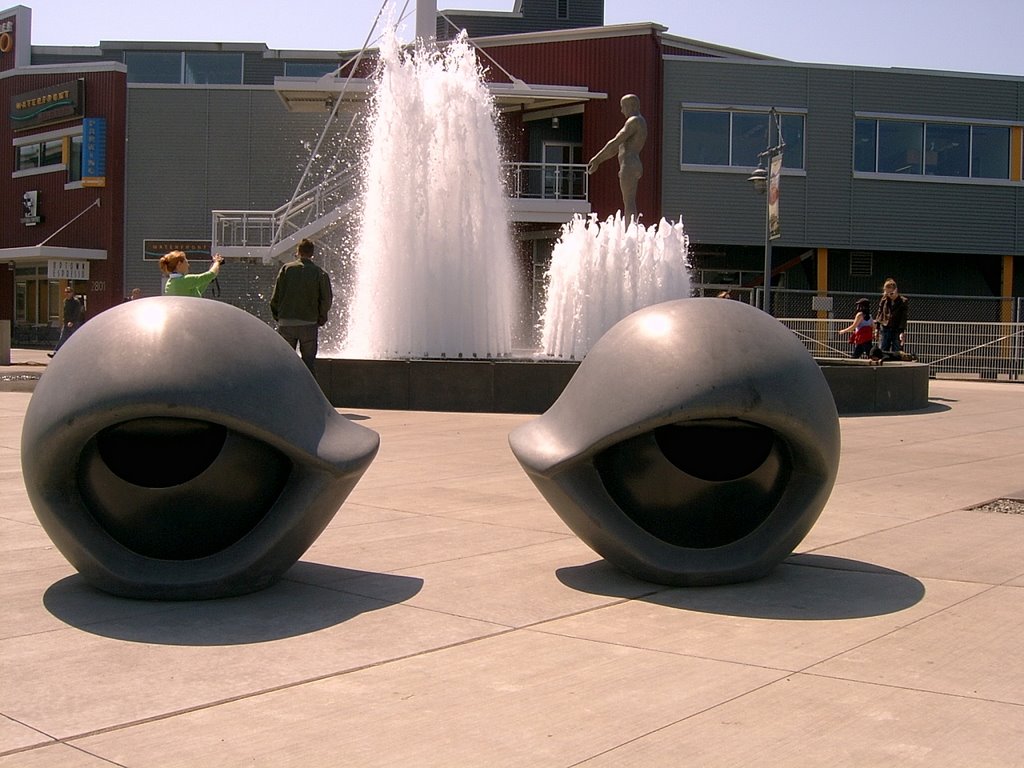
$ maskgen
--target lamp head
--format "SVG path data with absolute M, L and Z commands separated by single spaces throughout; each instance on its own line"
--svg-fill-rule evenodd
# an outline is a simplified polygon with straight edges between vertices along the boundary
M 754 170 L 747 180 L 751 182 L 753 185 L 755 192 L 759 194 L 764 194 L 767 188 L 768 172 L 763 166 L 759 165 L 757 169 Z

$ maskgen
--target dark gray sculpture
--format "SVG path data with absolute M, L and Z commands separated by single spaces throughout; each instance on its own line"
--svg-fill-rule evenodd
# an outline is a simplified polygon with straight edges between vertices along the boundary
M 86 580 L 98 588 L 122 596 L 159 599 L 203 599 L 253 592 L 276 581 L 323 531 L 377 453 L 379 435 L 344 418 L 332 408 L 299 358 L 271 328 L 246 312 L 218 302 L 187 297 L 159 297 L 129 302 L 101 314 L 82 326 L 41 378 L 25 415 L 22 437 L 22 465 L 26 488 L 38 518 L 55 545 Z
M 511 432 L 510 447 L 528 475 L 564 522 L 590 547 L 619 568 L 647 581 L 672 585 L 711 585 L 759 578 L 790 554 L 812 527 L 829 496 L 838 470 L 840 436 L 835 403 L 818 365 L 789 330 L 767 314 L 734 300 L 693 298 L 663 303 L 640 310 L 620 321 L 595 344 L 557 401 L 541 416 Z

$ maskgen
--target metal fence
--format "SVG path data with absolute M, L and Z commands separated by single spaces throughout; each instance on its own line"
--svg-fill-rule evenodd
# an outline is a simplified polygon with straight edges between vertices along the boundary
M 929 364 L 931 376 L 947 378 L 972 378 L 1015 381 L 1024 380 L 1024 298 L 918 295 L 910 295 L 910 318 L 905 336 L 905 351 L 916 356 L 919 362 Z M 809 352 L 818 357 L 848 357 L 851 349 L 847 335 L 840 336 L 838 331 L 851 323 L 854 312 L 854 303 L 860 294 L 836 292 L 823 296 L 815 292 L 773 288 L 770 294 L 773 314 L 799 337 Z M 715 296 L 727 289 L 734 298 L 757 306 L 761 300 L 760 289 L 713 285 L 698 285 L 696 295 Z M 878 296 L 868 296 L 874 310 Z

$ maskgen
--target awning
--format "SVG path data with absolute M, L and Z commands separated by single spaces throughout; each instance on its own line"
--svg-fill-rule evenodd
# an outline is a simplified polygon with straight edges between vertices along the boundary
M 30 246 L 7 248 L 0 248 L 0 262 L 22 262 L 55 259 L 72 261 L 79 260 L 105 260 L 107 256 L 107 250 L 50 246 Z
M 373 87 L 373 81 L 365 78 L 348 79 L 329 75 L 319 78 L 276 77 L 274 83 L 277 94 L 288 111 L 309 113 L 326 112 L 333 108 L 335 101 L 340 99 L 345 103 L 360 105 L 366 101 Z M 508 83 L 489 83 L 488 87 L 499 109 L 503 112 L 546 110 L 558 110 L 576 107 L 577 112 L 588 101 L 607 99 L 607 94 L 591 91 L 584 86 L 569 86 L 530 84 L 518 80 Z

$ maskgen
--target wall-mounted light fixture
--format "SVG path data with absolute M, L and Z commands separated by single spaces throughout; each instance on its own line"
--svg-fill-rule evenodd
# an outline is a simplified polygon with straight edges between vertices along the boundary
M 22 215 L 19 221 L 26 226 L 35 226 L 42 222 L 42 217 L 39 212 L 39 193 L 37 189 L 24 192 L 21 201 Z

